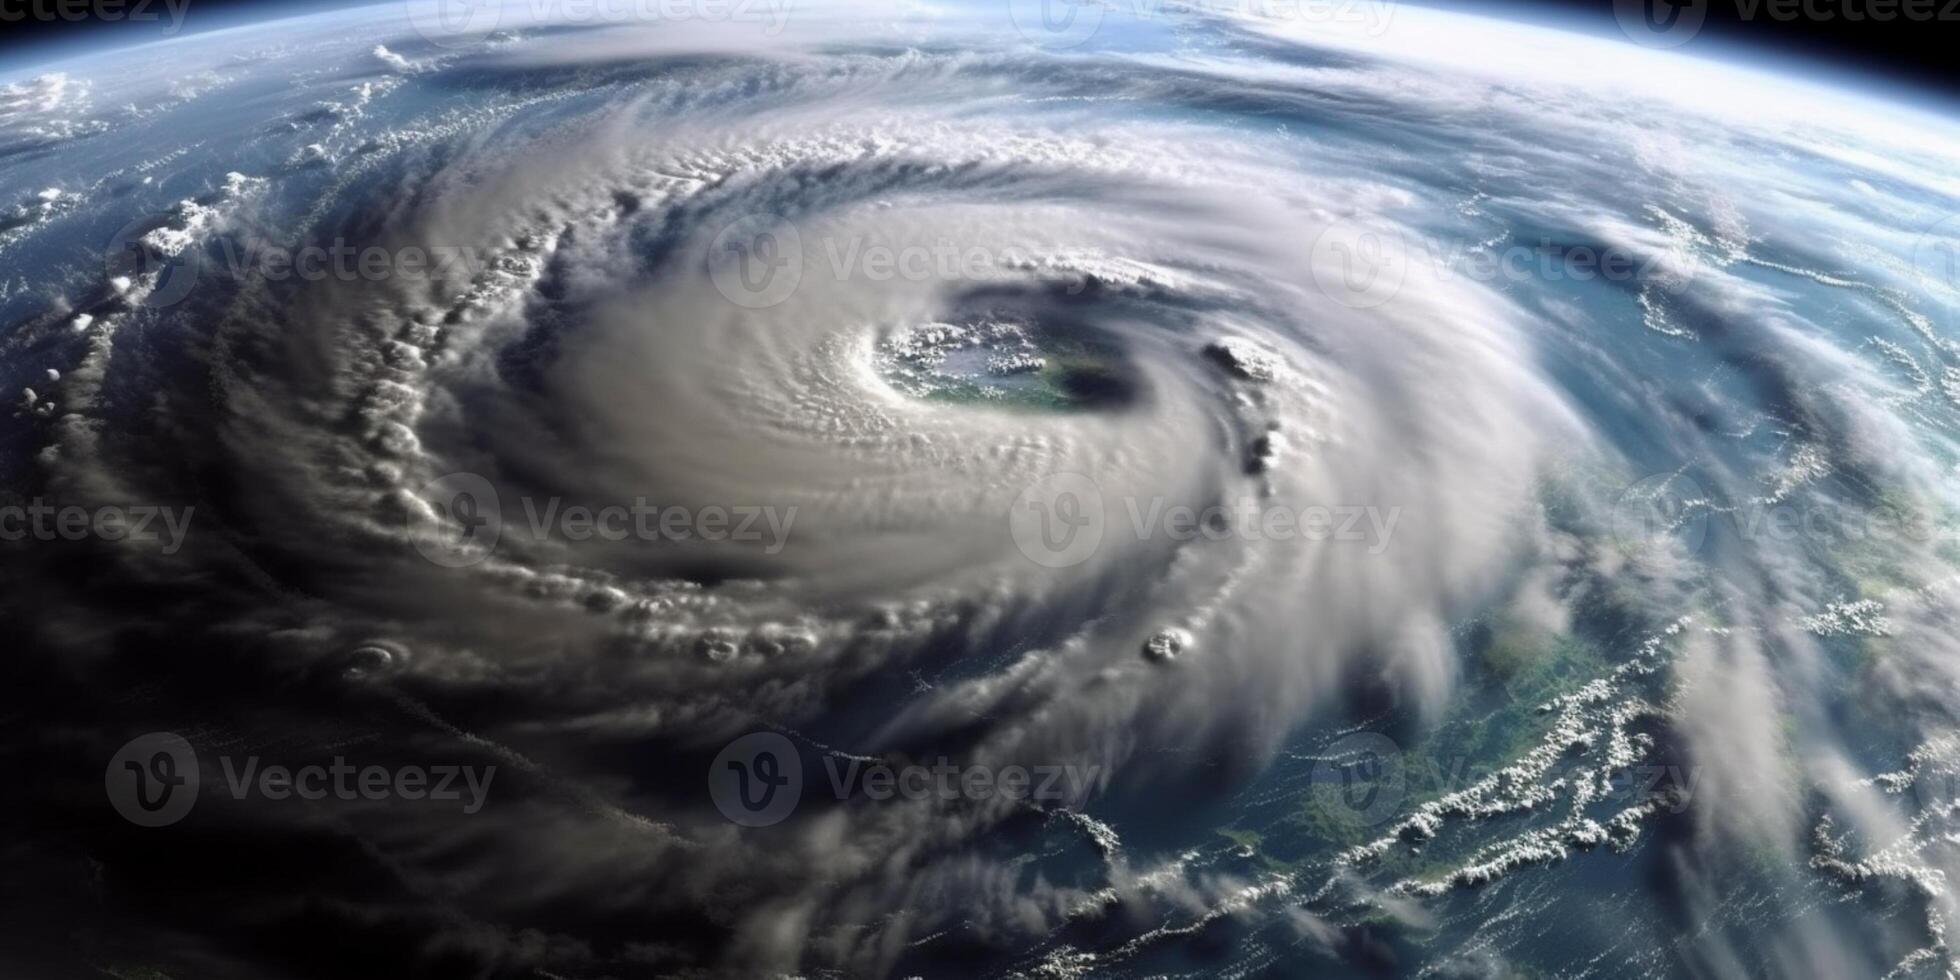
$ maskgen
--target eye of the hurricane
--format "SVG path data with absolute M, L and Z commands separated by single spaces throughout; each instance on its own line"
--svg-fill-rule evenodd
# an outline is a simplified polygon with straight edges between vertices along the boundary
M 896 390 L 926 401 L 990 405 L 1004 408 L 1061 411 L 1112 411 L 1135 402 L 1141 388 L 1137 373 L 1114 339 L 1091 327 L 1075 323 L 1038 320 L 1023 315 L 990 313 L 902 326 L 889 331 L 878 343 L 874 357 L 879 375 Z

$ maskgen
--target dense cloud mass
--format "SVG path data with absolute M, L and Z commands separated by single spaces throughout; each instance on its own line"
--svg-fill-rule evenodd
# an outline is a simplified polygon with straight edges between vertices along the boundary
M 704 17 L 685 4 L 538 23 L 536 6 L 474 7 L 466 22 L 396 5 L 309 16 L 77 60 L 0 84 L 0 384 L 8 402 L 0 604 L 17 665 L 3 708 L 18 803 L 6 809 L 8 976 L 646 976 L 1933 975 L 1960 965 L 1948 942 L 1960 767 L 1955 506 L 1960 128 L 1895 102 L 1540 27 L 1404 7 L 1084 8 L 1063 24 L 1024 4 L 863 9 L 759 2 Z M 196 807 L 169 820 L 115 797 L 128 759 L 140 787 L 196 776 Z M 781 764 L 799 774 L 791 813 L 742 814 Z M 187 753 L 176 770 L 130 740 L 167 731 Z M 267 790 L 264 766 L 307 776 Z

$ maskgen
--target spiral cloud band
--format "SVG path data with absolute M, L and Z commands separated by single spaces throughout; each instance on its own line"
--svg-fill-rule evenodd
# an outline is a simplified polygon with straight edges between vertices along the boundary
M 1952 630 L 1955 432 L 1960 406 L 1953 125 L 1895 104 L 1546 28 L 1389 5 L 921 5 L 869 10 L 760 1 L 744 6 L 391 5 L 236 29 L 0 83 L 0 207 L 9 484 L 24 504 L 181 514 L 173 541 L 97 532 L 10 537 L 0 607 L 20 635 L 19 770 L 82 786 L 9 815 L 45 901 L 19 921 L 69 921 L 89 866 L 110 868 L 92 964 L 242 978 L 280 969 L 274 943 L 305 936 L 327 969 L 493 976 L 1255 975 L 1266 969 L 1504 975 L 1516 969 L 1721 977 L 1800 952 L 1835 976 L 1948 963 L 1952 737 L 1960 658 Z M 130 827 L 101 801 L 102 768 L 131 737 L 162 730 L 202 778 L 199 803 L 169 827 Z M 219 794 L 221 758 L 301 768 L 345 756 L 384 770 L 385 794 Z M 473 811 L 419 804 L 389 774 L 437 765 L 498 772 Z

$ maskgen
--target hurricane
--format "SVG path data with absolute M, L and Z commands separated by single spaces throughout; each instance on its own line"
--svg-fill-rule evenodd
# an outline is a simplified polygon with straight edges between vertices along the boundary
M 14 639 L 5 754 L 32 797 L 8 808 L 10 956 L 29 975 L 199 976 L 1937 976 L 1959 970 L 1948 871 L 1960 869 L 1960 645 L 1954 627 L 1960 400 L 1959 131 L 1949 109 L 1886 91 L 1511 18 L 1365 1 L 1325 4 L 389 4 L 274 19 L 0 77 L 0 378 L 6 400 L 0 613 Z M 175 786 L 196 808 L 157 809 Z

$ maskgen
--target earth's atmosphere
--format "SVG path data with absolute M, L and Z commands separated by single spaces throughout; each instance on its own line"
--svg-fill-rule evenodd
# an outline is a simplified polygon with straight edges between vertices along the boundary
M 13 672 L 5 693 L 8 976 L 231 977 L 1941 976 L 1960 968 L 1947 872 L 1960 869 L 1955 423 L 1960 423 L 1960 124 L 1901 95 L 1508 20 L 1369 2 L 1274 11 L 1024 5 L 751 3 L 537 19 L 539 5 L 357 8 L 277 20 L 0 75 L 0 477 L 10 497 L 0 595 Z M 451 796 L 413 791 L 400 772 L 462 770 Z

